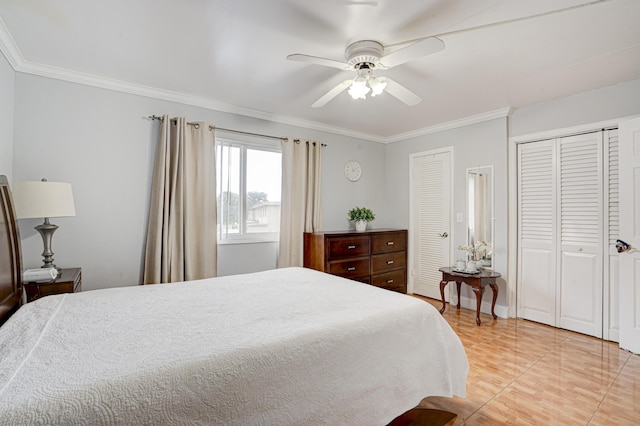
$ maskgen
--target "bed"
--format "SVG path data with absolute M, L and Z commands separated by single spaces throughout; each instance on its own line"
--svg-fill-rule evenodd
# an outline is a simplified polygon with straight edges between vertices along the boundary
M 7 424 L 162 424 L 287 425 L 315 424 L 384 425 L 431 395 L 464 397 L 468 364 L 462 343 L 434 307 L 422 300 L 302 267 L 180 283 L 99 290 L 45 297 L 20 307 L 0 329 L 0 419 Z M 3 269 L 2 287 L 10 288 L 9 282 Z M 15 308 L 4 306 L 5 313 Z

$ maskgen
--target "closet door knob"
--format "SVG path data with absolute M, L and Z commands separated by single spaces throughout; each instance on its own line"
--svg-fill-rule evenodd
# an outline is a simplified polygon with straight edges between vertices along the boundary
M 621 252 L 629 251 L 632 249 L 631 245 L 627 243 L 622 240 L 618 239 L 617 241 L 616 239 L 616 249 L 618 253 L 623 253 Z
M 443 238 L 447 238 L 448 237 L 448 233 L 446 232 L 444 232 L 441 234 L 438 235 Z

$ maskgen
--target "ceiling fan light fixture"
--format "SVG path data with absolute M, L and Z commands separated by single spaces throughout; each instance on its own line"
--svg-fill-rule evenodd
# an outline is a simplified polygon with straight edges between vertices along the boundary
M 366 85 L 367 81 L 364 77 L 359 77 L 354 79 L 348 91 L 349 95 L 354 99 L 366 99 L 366 95 L 368 94 L 371 89 Z
M 385 78 L 380 78 L 372 77 L 369 82 L 369 86 L 371 87 L 372 93 L 371 91 L 371 96 L 375 96 L 381 94 L 387 86 L 387 82 L 383 79 Z

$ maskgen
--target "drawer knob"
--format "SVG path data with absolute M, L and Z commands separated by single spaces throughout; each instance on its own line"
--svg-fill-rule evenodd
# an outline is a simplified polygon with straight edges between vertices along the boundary
M 346 247 L 348 248 L 346 249 L 351 250 L 356 248 L 356 246 L 354 245 L 350 245 Z
M 393 246 L 394 244 L 394 242 L 392 241 L 388 241 L 387 244 L 389 246 Z
M 390 260 L 386 262 L 388 263 L 386 264 L 390 265 L 394 263 L 394 261 L 392 260 Z
M 356 269 L 356 267 L 348 267 L 347 270 L 350 271 L 355 271 Z
M 391 284 L 395 281 L 392 279 L 390 279 L 386 281 L 387 284 Z

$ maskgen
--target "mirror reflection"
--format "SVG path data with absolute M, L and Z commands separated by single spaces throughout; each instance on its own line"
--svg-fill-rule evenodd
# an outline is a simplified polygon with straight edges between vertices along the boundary
M 489 268 L 493 268 L 493 166 L 485 166 L 467 169 L 467 216 L 468 220 L 467 239 L 467 244 L 475 249 L 475 259 L 480 267 Z

